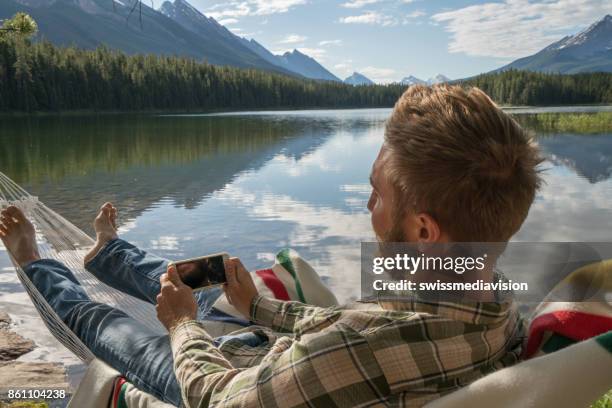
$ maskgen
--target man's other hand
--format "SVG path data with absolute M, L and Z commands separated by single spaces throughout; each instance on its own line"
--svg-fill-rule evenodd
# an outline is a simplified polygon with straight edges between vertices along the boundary
M 253 299 L 258 293 L 250 273 L 246 269 L 238 258 L 230 258 L 225 264 L 227 278 L 227 282 L 224 286 L 224 290 L 228 301 L 231 304 L 245 317 L 250 320 L 250 307 Z
M 166 274 L 163 274 L 160 279 L 161 287 L 160 293 L 157 297 L 157 307 L 156 305 L 157 317 L 170 333 L 179 324 L 183 322 L 196 319 L 197 315 L 197 304 L 191 288 L 182 282 L 174 265 L 169 265 Z

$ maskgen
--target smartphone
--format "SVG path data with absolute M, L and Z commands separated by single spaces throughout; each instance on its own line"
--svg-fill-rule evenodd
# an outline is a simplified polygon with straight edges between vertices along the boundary
M 179 261 L 173 263 L 177 270 L 179 276 L 184 283 L 195 291 L 221 285 L 227 282 L 224 263 L 230 258 L 227 253 L 220 253 L 202 257 Z

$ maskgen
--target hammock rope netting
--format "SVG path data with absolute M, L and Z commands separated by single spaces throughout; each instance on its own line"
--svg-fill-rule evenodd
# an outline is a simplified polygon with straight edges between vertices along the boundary
M 0 209 L 13 205 L 21 209 L 36 228 L 39 251 L 42 259 L 54 259 L 66 265 L 74 274 L 92 301 L 107 304 L 119 309 L 155 330 L 163 334 L 163 328 L 157 319 L 154 307 L 149 304 L 115 289 L 101 282 L 84 268 L 83 258 L 95 243 L 93 239 L 66 219 L 46 206 L 35 197 L 30 194 L 0 171 Z M 45 324 L 56 339 L 87 364 L 96 357 L 92 353 L 58 316 L 9 253 L 17 275 Z

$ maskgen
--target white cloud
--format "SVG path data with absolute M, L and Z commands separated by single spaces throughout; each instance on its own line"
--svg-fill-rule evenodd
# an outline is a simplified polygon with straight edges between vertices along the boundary
M 341 4 L 342 7 L 349 8 L 360 8 L 366 5 L 368 5 L 380 2 L 382 0 L 352 0 L 345 3 Z
M 342 62 L 335 64 L 333 67 L 336 72 L 340 77 L 344 77 L 348 76 L 354 72 L 352 62 L 352 60 L 346 60 Z
M 283 40 L 279 41 L 279 44 L 293 44 L 305 42 L 304 41 L 308 38 L 305 36 L 295 34 L 291 34 L 286 36 Z
M 388 26 L 397 24 L 395 19 L 387 15 L 377 12 L 371 11 L 366 12 L 366 13 L 359 15 L 340 18 L 339 22 L 346 24 L 366 24 Z
M 249 2 L 254 4 L 256 10 L 255 14 L 260 15 L 266 15 L 280 13 L 284 13 L 288 11 L 295 6 L 306 4 L 308 0 L 252 0 Z
M 229 25 L 238 23 L 239 20 L 235 18 L 225 18 L 218 21 L 218 23 L 222 25 Z
M 425 15 L 427 14 L 423 11 L 421 10 L 417 10 L 407 14 L 406 17 L 409 18 L 417 18 Z
M 343 44 L 342 40 L 323 40 L 325 41 L 320 41 L 319 44 L 321 46 L 333 45 L 337 45 L 338 46 Z
M 394 78 L 397 73 L 394 69 L 377 67 L 368 66 L 358 70 L 358 71 L 372 80 L 377 83 L 387 83 L 394 82 Z
M 207 15 L 216 19 L 229 18 L 237 18 L 256 15 L 261 16 L 288 12 L 293 7 L 306 4 L 309 0 L 234 0 L 215 5 L 204 12 Z
M 469 6 L 436 14 L 431 17 L 437 23 L 446 24 L 446 29 L 451 35 L 449 51 L 455 53 L 463 53 L 473 56 L 482 56 L 502 58 L 514 58 L 529 55 L 558 40 L 569 32 L 575 32 L 600 18 L 610 11 L 610 0 L 559 0 L 555 1 L 545 0 L 536 1 L 530 0 L 505 0 L 497 3 L 492 2 Z

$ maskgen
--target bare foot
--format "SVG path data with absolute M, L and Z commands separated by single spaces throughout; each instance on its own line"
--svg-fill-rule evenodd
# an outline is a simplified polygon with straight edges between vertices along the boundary
M 22 267 L 40 259 L 38 248 L 36 242 L 36 235 L 34 227 L 31 222 L 27 219 L 21 210 L 14 206 L 11 206 L 0 213 L 0 238 L 17 263 Z
M 84 258 L 84 263 L 86 264 L 93 259 L 104 245 L 109 241 L 118 238 L 116 225 L 117 215 L 117 210 L 111 203 L 107 202 L 101 208 L 99 213 L 93 223 L 96 234 L 96 244 Z

